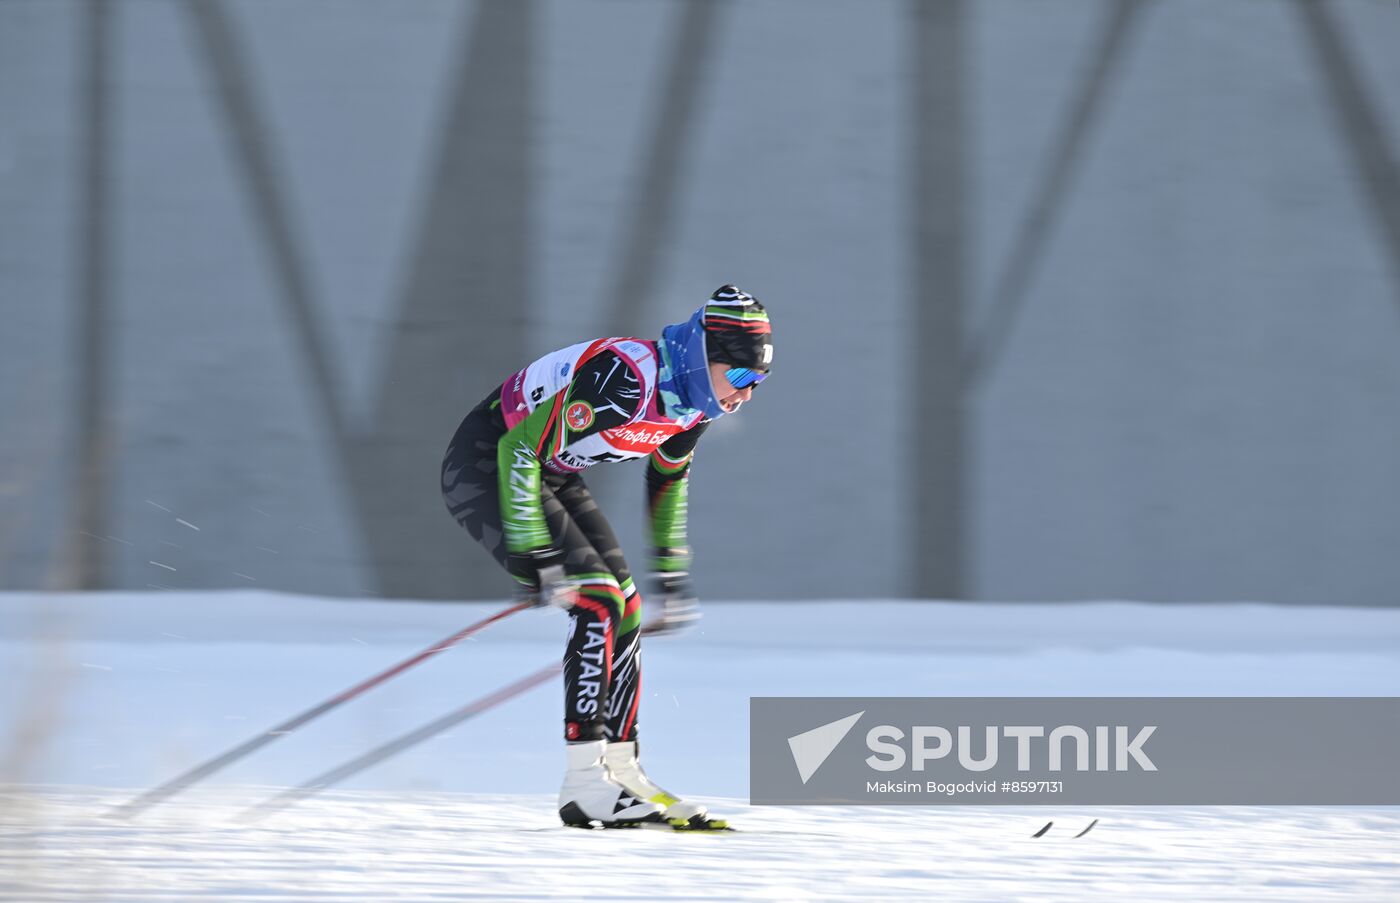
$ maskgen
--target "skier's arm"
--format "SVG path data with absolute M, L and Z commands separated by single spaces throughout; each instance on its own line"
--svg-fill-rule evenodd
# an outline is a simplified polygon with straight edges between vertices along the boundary
M 692 429 L 674 436 L 656 450 L 650 457 L 647 469 L 647 483 L 653 550 L 652 588 L 662 608 L 654 629 L 666 632 L 682 629 L 695 623 L 700 617 L 699 606 L 690 579 L 691 555 L 687 539 L 688 478 L 695 445 L 708 423 L 704 422 Z
M 646 478 L 654 568 L 658 573 L 688 571 L 691 557 L 688 542 L 688 478 L 695 447 L 709 421 L 703 421 L 695 427 L 670 438 L 649 456 Z
M 546 523 L 541 496 L 541 470 L 543 463 L 571 443 L 598 432 L 629 423 L 639 412 L 642 403 L 636 377 L 626 362 L 610 351 L 604 351 L 580 365 L 569 384 L 539 405 L 500 439 L 497 447 L 498 485 L 507 552 L 530 574 L 562 557 Z M 584 415 L 570 423 L 569 411 Z

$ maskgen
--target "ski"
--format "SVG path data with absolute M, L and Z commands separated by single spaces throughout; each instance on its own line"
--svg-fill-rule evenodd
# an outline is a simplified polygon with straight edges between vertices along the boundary
M 1074 839 L 1081 838 L 1091 831 L 1097 824 L 1099 820 L 1096 818 L 1078 833 L 1074 835 Z M 1032 835 L 1033 838 L 1039 838 L 1043 836 L 1050 830 L 1055 822 L 1051 821 L 1046 823 L 1043 827 Z
M 599 822 L 595 820 L 587 823 L 565 823 L 561 827 L 579 830 L 637 830 L 658 831 L 664 833 L 697 834 L 730 834 L 739 832 L 723 819 L 710 819 L 699 815 L 688 820 L 660 818 L 653 821 L 640 821 L 620 824 Z
M 713 834 L 736 833 L 736 829 L 730 826 L 727 820 L 711 818 L 707 816 L 694 816 L 687 820 L 675 818 L 668 820 L 672 831 L 678 833 L 696 833 Z

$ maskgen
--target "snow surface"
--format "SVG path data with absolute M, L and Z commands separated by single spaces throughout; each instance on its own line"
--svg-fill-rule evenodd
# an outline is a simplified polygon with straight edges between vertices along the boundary
M 126 823 L 103 816 L 112 807 L 453 633 L 501 605 L 354 601 L 242 592 L 0 596 L 0 900 L 252 900 L 627 899 L 1135 899 L 1400 900 L 1400 810 L 1389 808 L 916 808 L 747 806 L 747 699 L 760 695 L 1400 695 L 1400 611 L 1251 605 L 1023 604 L 874 602 L 713 604 L 693 634 L 646 642 L 642 743 L 647 769 L 659 782 L 730 816 L 744 832 L 720 837 L 570 830 L 556 826 L 552 799 L 562 767 L 559 687 L 547 684 L 261 823 L 244 824 L 238 814 L 265 798 L 559 658 L 566 618 L 549 610 L 519 614 L 238 763 L 201 786 Z M 1082 839 L 1073 836 L 1096 817 L 1100 823 Z

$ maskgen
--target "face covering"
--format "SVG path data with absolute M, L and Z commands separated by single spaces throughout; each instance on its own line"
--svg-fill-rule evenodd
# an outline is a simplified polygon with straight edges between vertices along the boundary
M 698 410 L 708 419 L 716 419 L 724 414 L 710 379 L 705 333 L 703 322 L 705 309 L 702 305 L 686 322 L 667 326 L 662 331 L 659 390 L 670 414 L 682 414 Z

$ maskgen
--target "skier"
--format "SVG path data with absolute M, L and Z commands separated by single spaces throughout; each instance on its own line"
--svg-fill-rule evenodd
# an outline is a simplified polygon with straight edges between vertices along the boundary
M 686 517 L 688 475 L 695 445 L 710 421 L 739 409 L 768 374 L 772 360 L 771 325 L 762 303 L 733 285 L 723 285 L 687 321 L 665 327 L 659 342 L 629 337 L 599 338 L 550 353 L 509 377 L 467 415 L 456 432 L 443 462 L 442 487 L 449 513 L 514 577 L 522 594 L 567 609 L 571 620 L 564 658 L 566 771 L 557 803 L 565 825 L 617 827 L 647 824 L 694 830 L 724 830 L 728 824 L 710 816 L 704 806 L 679 799 L 652 783 L 638 764 L 637 718 L 641 676 L 640 649 L 641 599 L 613 531 L 582 480 L 580 471 L 596 463 L 645 457 L 652 547 L 652 603 L 661 603 L 656 629 L 662 633 L 686 627 L 699 617 L 698 603 L 691 589 Z

